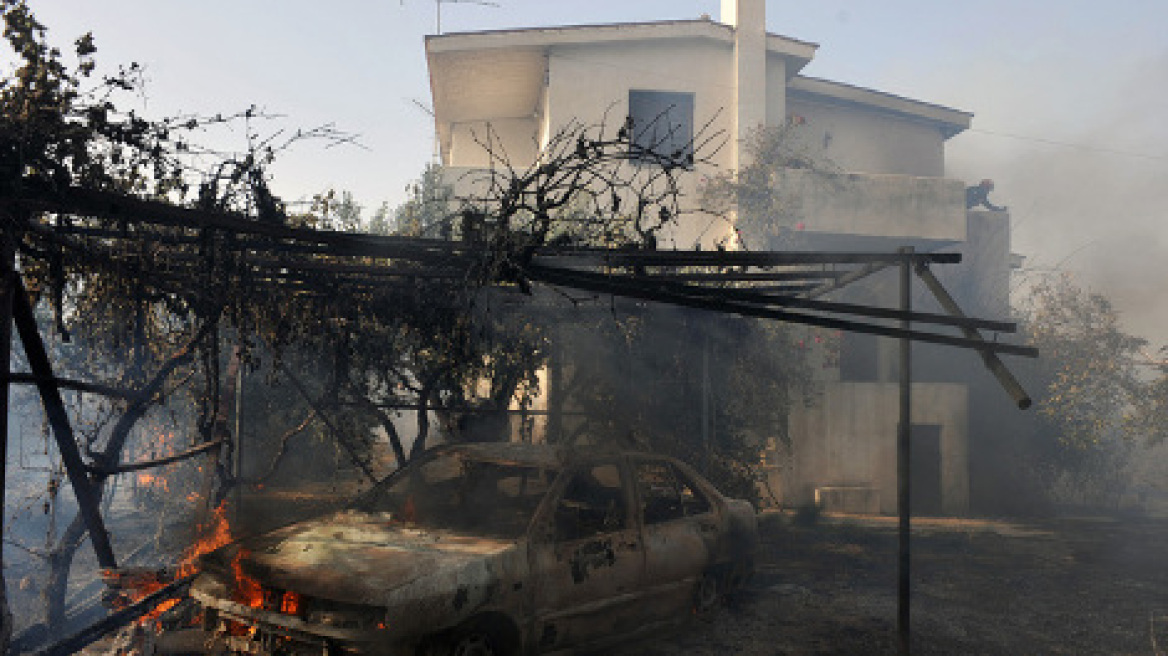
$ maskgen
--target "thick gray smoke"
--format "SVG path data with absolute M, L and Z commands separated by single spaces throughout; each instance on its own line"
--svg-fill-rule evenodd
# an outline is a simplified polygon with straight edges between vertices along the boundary
M 980 71 L 938 82 L 948 102 L 976 113 L 973 130 L 951 140 L 948 151 L 949 176 L 974 181 L 988 177 L 996 181 L 995 203 L 1009 205 L 1014 221 L 1014 252 L 1027 256 L 1025 275 L 1041 275 L 1052 270 L 1073 272 L 1081 284 L 1108 295 L 1122 312 L 1129 330 L 1158 344 L 1168 341 L 1163 327 L 1168 321 L 1168 277 L 1164 274 L 1168 251 L 1168 89 L 1168 50 L 1155 57 L 1078 70 L 1053 61 L 1010 70 Z

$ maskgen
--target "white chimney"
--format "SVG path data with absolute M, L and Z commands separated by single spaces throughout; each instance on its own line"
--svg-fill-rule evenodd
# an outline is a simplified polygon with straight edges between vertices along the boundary
M 765 15 L 766 5 L 765 0 L 722 0 L 721 7 L 721 22 L 735 28 L 743 27 L 751 31 L 765 32 Z
M 752 131 L 766 123 L 767 109 L 766 5 L 765 0 L 722 0 L 720 21 L 734 28 L 734 78 L 733 129 L 735 140 L 732 153 L 733 167 L 740 168 L 746 164 L 742 144 Z

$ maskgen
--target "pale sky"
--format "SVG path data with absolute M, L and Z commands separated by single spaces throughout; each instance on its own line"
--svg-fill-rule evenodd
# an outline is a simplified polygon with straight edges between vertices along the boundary
M 969 180 L 991 177 L 998 183 L 994 202 L 1009 205 L 1016 225 L 1014 247 L 1033 268 L 1075 271 L 1087 285 L 1114 296 L 1134 331 L 1161 345 L 1168 338 L 1168 173 L 1168 1 L 992 0 L 959 3 L 934 0 L 823 0 L 804 2 L 768 1 L 768 30 L 820 44 L 817 58 L 802 72 L 974 112 L 974 129 L 950 140 L 947 152 L 949 175 Z M 432 121 L 414 102 L 431 102 L 422 39 L 435 28 L 434 0 L 198 0 L 29 0 L 55 43 L 67 47 L 78 34 L 93 30 L 103 66 L 133 61 L 146 65 L 150 82 L 144 105 L 149 114 L 231 112 L 254 104 L 287 117 L 280 125 L 292 129 L 328 123 L 357 134 L 366 149 L 303 147 L 287 156 L 275 170 L 277 191 L 292 201 L 328 188 L 352 191 L 365 206 L 401 202 L 405 185 L 418 174 L 432 152 Z M 500 7 L 448 3 L 443 8 L 443 31 L 693 18 L 706 12 L 718 18 L 719 0 L 495 0 Z

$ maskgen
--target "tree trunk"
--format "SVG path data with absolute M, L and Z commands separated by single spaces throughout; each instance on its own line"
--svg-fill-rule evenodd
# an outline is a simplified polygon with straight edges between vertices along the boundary
M 206 337 L 215 321 L 208 321 L 185 346 L 171 356 L 158 370 L 115 424 L 107 444 L 93 459 L 99 466 L 114 467 L 120 460 L 122 450 L 133 428 L 151 406 L 160 401 L 160 393 L 165 382 L 176 368 L 193 357 L 196 345 Z M 61 635 L 65 629 L 66 609 L 66 597 L 71 567 L 76 551 L 81 544 L 86 532 L 82 518 L 80 514 L 74 516 L 63 535 L 48 555 L 47 560 L 49 572 L 43 595 L 45 606 L 45 619 L 50 635 Z M 95 495 L 103 495 L 105 476 L 97 473 L 94 477 Z
M 63 535 L 46 559 L 49 570 L 48 578 L 42 594 L 45 604 L 45 622 L 50 636 L 63 636 L 66 630 L 66 599 L 71 566 L 77 550 L 83 543 L 86 531 L 82 518 L 79 514 L 74 516 Z
M 429 403 L 434 391 L 434 380 L 430 379 L 423 383 L 417 402 L 417 434 L 411 448 L 409 456 L 411 460 L 417 457 L 425 451 L 430 426 L 429 417 Z

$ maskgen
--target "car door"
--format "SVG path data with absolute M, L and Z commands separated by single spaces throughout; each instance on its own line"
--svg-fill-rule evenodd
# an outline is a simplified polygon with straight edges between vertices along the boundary
M 701 489 L 682 472 L 665 459 L 639 458 L 633 461 L 633 473 L 636 483 L 645 547 L 645 589 L 648 601 L 645 609 L 655 619 L 669 619 L 692 608 L 698 583 L 711 563 L 719 529 L 716 507 Z
M 569 469 L 553 502 L 538 521 L 532 537 L 532 576 L 535 614 L 534 639 L 540 651 L 578 646 L 600 638 L 631 631 L 639 625 L 637 610 L 644 570 L 644 552 L 633 514 L 631 483 L 627 469 L 619 459 L 595 462 Z

